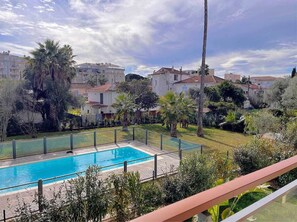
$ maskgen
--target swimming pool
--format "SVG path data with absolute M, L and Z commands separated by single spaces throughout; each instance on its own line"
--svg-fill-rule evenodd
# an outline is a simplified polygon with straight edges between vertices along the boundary
M 128 163 L 128 165 L 142 162 L 153 159 L 153 157 L 147 153 L 131 147 L 127 146 L 125 147 L 117 148 L 85 154 L 65 157 L 19 165 L 2 168 L 0 168 L 0 189 L 4 188 L 37 181 L 40 179 L 46 179 L 69 174 L 85 171 L 90 165 L 96 165 L 103 167 L 102 171 L 123 167 L 123 162 L 143 158 L 143 159 Z M 36 183 L 22 187 L 18 187 L 4 190 L 0 190 L 0 193 L 4 193 L 32 187 L 36 186 Z M 76 175 L 71 175 L 61 178 L 52 179 L 48 181 L 44 181 L 44 184 L 51 183 L 58 181 L 62 181 L 66 179 L 74 178 Z M 114 165 L 109 167 L 104 166 Z

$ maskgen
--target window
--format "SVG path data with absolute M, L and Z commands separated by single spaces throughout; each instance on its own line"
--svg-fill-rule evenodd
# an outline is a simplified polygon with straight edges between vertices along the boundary
M 178 79 L 178 75 L 175 74 L 174 77 L 174 81 L 177 81 Z
M 89 110 L 87 110 L 88 115 L 89 114 Z
M 100 104 L 103 104 L 103 93 L 100 93 Z

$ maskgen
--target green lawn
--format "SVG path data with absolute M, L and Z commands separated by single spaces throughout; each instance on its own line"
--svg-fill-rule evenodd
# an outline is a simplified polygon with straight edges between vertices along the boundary
M 232 151 L 233 148 L 246 143 L 252 138 L 252 136 L 218 129 L 214 128 L 204 128 L 205 137 L 201 138 L 196 136 L 196 126 L 191 125 L 186 129 L 178 128 L 178 137 L 183 140 L 195 143 L 202 144 L 204 149 L 208 151 L 218 151 L 224 153 L 228 151 L 226 150 Z M 171 135 L 168 130 L 160 124 L 153 124 L 149 125 L 142 125 L 139 127 L 150 130 L 167 135 Z

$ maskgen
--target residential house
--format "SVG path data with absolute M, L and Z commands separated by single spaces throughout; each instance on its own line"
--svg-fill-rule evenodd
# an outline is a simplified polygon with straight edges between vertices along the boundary
M 182 69 L 178 70 L 174 69 L 174 67 L 170 68 L 163 67 L 157 71 L 155 71 L 151 74 L 149 76 L 151 77 L 152 87 L 152 91 L 156 93 L 157 95 L 161 96 L 165 95 L 167 91 L 174 90 L 174 83 L 184 80 L 190 77 L 190 74 L 183 72 Z
M 73 80 L 73 83 L 86 83 L 90 80 L 94 81 L 95 85 L 102 85 L 102 80 L 105 80 L 107 84 L 108 83 L 114 84 L 116 83 L 125 81 L 125 76 L 124 71 L 126 70 L 122 67 L 109 63 L 84 63 L 75 66 L 76 70 L 76 76 Z
M 87 97 L 88 99 L 84 106 L 81 108 L 81 112 L 83 121 L 83 123 L 88 122 L 88 123 L 93 122 L 95 123 L 99 121 L 102 121 L 104 117 L 110 116 L 116 112 L 116 111 L 112 106 L 113 102 L 114 103 L 117 96 L 118 95 L 115 89 L 115 85 L 108 83 L 107 84 L 89 89 L 87 91 L 88 96 Z
M 201 76 L 193 76 L 191 77 L 174 83 L 174 90 L 176 93 L 180 93 L 182 92 L 188 95 L 190 87 L 191 88 L 200 88 L 201 80 Z M 213 75 L 209 75 L 205 76 L 205 87 L 209 87 L 212 86 L 217 85 L 224 81 L 225 80 L 221 78 Z
M 283 79 L 279 77 L 269 76 L 253 76 L 255 77 L 250 77 L 251 84 L 252 83 L 256 85 L 257 85 L 263 89 L 263 90 L 268 89 L 273 85 L 276 80 Z
M 239 74 L 228 73 L 224 74 L 224 79 L 232 82 L 240 81 L 241 79 L 241 75 Z
M 75 96 L 82 96 L 86 98 L 87 98 L 88 94 L 88 89 L 89 91 L 92 87 L 88 84 L 84 83 L 72 83 L 70 89 L 71 93 Z
M 24 57 L 21 57 L 13 55 L 10 54 L 10 51 L 5 52 L 4 50 L 1 54 L 0 52 L 0 78 L 6 78 L 10 79 L 21 80 L 23 77 L 23 73 L 25 69 L 27 61 L 26 60 Z

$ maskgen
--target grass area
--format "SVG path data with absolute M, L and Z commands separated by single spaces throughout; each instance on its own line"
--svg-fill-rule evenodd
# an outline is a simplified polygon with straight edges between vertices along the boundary
M 183 140 L 195 143 L 202 144 L 204 149 L 211 151 L 218 151 L 224 153 L 228 151 L 232 151 L 232 149 L 248 142 L 253 136 L 223 130 L 214 128 L 204 128 L 205 137 L 201 138 L 196 136 L 196 125 L 191 125 L 186 129 L 178 128 L 178 137 Z M 154 131 L 166 135 L 170 135 L 169 131 L 165 127 L 160 124 L 152 124 L 148 125 L 142 125 L 139 127 L 146 129 Z
M 233 148 L 246 143 L 252 138 L 251 136 L 218 129 L 214 128 L 204 128 L 205 136 L 206 137 L 202 138 L 196 136 L 196 125 L 191 125 L 186 129 L 182 128 L 178 128 L 178 138 L 190 142 L 203 145 L 203 150 L 208 152 L 217 151 L 225 154 L 228 151 L 232 151 Z M 61 139 L 64 139 L 62 137 L 73 133 L 74 139 L 74 147 L 81 147 L 92 146 L 92 140 L 94 129 L 88 130 L 81 130 L 71 131 L 55 132 L 39 133 L 37 137 L 41 139 L 45 136 L 48 138 L 49 146 L 49 150 L 55 151 L 54 146 L 60 147 L 64 149 L 65 146 L 69 146 L 69 139 L 68 136 L 62 144 L 57 144 L 51 141 L 51 137 L 61 136 Z M 145 125 L 136 126 L 142 129 L 147 129 L 156 133 L 150 134 L 149 132 L 148 139 L 150 144 L 159 147 L 160 142 L 160 138 L 157 134 L 161 134 L 169 136 L 170 132 L 166 128 L 160 124 L 149 124 Z M 114 129 L 121 129 L 121 127 L 114 127 L 110 128 L 97 128 L 97 144 L 101 144 L 108 143 L 112 142 L 113 134 Z M 119 141 L 125 138 L 132 137 L 131 131 L 129 135 L 118 131 L 118 141 Z M 8 140 L 17 139 L 15 140 L 26 139 L 31 139 L 29 135 L 19 136 L 9 137 Z M 172 147 L 172 144 L 164 144 L 163 148 L 168 151 L 177 149 Z M 139 131 L 141 138 L 137 138 L 144 141 L 143 131 Z M 40 148 L 42 145 L 42 140 L 36 140 L 37 143 L 40 143 Z M 136 129 L 136 138 L 138 137 L 137 135 L 138 131 Z M 28 141 L 32 145 L 32 141 Z M 80 134 L 85 132 L 85 135 Z M 178 146 L 178 143 L 174 144 Z

